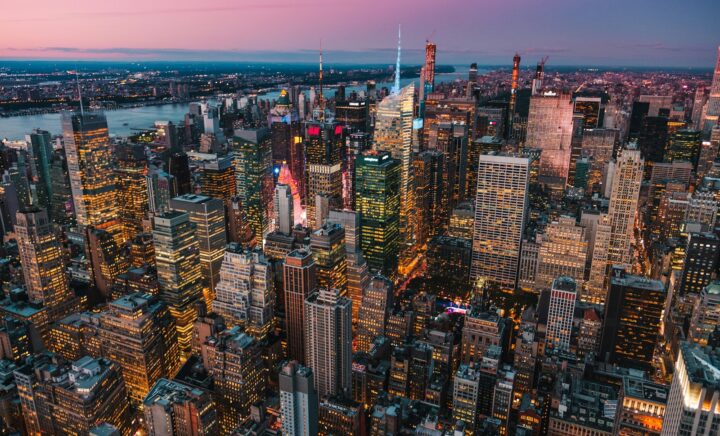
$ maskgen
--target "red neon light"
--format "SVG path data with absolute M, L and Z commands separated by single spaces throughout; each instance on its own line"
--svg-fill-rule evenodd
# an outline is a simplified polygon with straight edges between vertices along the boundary
M 319 136 L 320 132 L 320 130 L 319 126 L 309 126 L 308 129 L 308 134 L 312 136 Z

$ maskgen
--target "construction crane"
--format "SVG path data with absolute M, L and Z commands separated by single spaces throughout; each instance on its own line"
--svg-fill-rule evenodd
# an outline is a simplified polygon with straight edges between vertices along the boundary
M 535 77 L 532 82 L 532 95 L 537 95 L 542 88 L 544 75 L 544 68 L 545 64 L 549 58 L 548 56 L 544 56 L 537 64 Z

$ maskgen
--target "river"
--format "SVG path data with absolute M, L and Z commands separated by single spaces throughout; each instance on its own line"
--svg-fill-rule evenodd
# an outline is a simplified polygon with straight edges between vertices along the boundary
M 139 130 L 151 128 L 157 120 L 167 120 L 177 123 L 183 120 L 189 105 L 177 103 L 173 104 L 167 104 L 109 110 L 105 112 L 108 122 L 110 135 L 127 136 L 135 133 Z M 0 118 L 0 139 L 4 138 L 14 140 L 23 139 L 26 134 L 37 128 L 48 131 L 53 135 L 61 134 L 61 113 L 48 113 L 34 115 Z M 436 74 L 436 83 L 446 82 L 467 78 L 467 67 L 457 66 L 455 73 Z M 263 94 L 258 98 L 272 100 L 277 98 L 280 91 Z M 364 90 L 365 84 L 357 86 L 346 86 L 346 93 Z M 418 86 L 419 78 L 401 80 L 401 85 L 405 86 L 413 81 Z M 333 97 L 336 89 L 330 86 L 326 91 L 326 97 Z M 393 86 L 390 82 L 377 83 L 377 89 Z

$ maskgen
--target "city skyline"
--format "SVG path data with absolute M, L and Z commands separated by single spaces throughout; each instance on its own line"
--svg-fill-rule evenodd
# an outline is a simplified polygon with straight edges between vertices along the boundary
M 318 3 L 236 4 L 223 0 L 217 0 L 201 7 L 186 0 L 154 2 L 151 7 L 134 0 L 119 8 L 112 4 L 90 4 L 85 1 L 69 4 L 42 0 L 15 5 L 0 21 L 0 59 L 12 59 L 229 61 L 314 62 L 322 39 L 327 63 L 392 63 L 397 24 L 404 24 L 404 63 L 422 62 L 424 40 L 429 39 L 438 44 L 438 64 L 463 64 L 475 61 L 488 65 L 503 63 L 516 51 L 530 61 L 549 55 L 555 65 L 711 67 L 707 53 L 714 51 L 720 41 L 720 32 L 713 22 L 720 5 L 710 0 L 702 0 L 691 10 L 671 0 L 624 2 L 609 0 L 597 8 L 566 0 L 557 0 L 550 6 L 520 0 L 513 2 L 488 1 L 477 13 L 456 13 L 475 6 L 467 0 L 450 0 L 440 13 L 427 5 L 412 5 L 405 1 L 382 4 L 375 0 L 368 2 Z M 64 31 L 51 33 L 48 29 L 55 20 L 61 20 Z M 406 13 L 411 6 L 415 12 L 411 20 Z M 326 25 L 312 26 L 310 20 L 316 20 Z M 638 15 L 644 18 L 639 24 L 635 19 Z M 671 25 L 676 31 L 666 32 Z M 359 5 L 364 12 L 358 16 Z

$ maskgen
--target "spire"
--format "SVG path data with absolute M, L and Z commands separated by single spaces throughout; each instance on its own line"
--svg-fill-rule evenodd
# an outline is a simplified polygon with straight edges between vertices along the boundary
M 324 111 L 325 107 L 324 107 L 323 84 L 323 57 L 322 44 L 322 40 L 320 40 L 319 65 L 319 90 L 318 103 L 320 110 L 320 117 L 321 121 L 324 121 Z
M 395 71 L 395 75 L 394 84 L 392 90 L 392 94 L 398 94 L 400 91 L 400 74 L 401 52 L 401 25 L 399 25 L 398 30 L 398 50 Z

